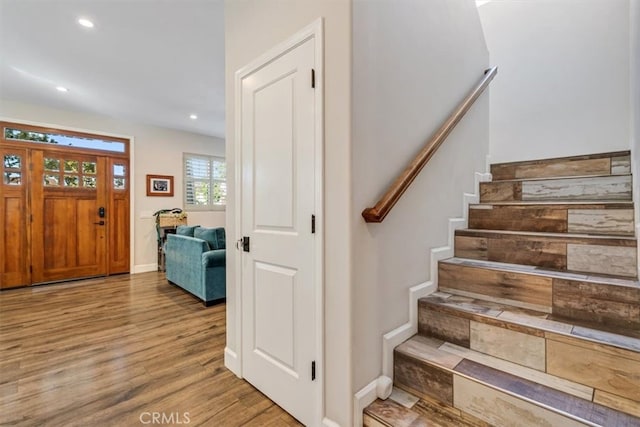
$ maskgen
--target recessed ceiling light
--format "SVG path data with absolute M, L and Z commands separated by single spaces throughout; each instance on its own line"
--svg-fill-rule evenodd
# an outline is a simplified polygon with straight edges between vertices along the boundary
M 87 28 L 92 28 L 94 27 L 94 23 L 88 19 L 84 18 L 79 18 L 78 21 L 79 24 Z
M 198 119 L 198 116 L 196 114 L 192 114 L 188 117 L 190 117 L 190 119 L 194 120 Z
M 68 92 L 68 89 L 62 86 L 57 86 L 56 89 L 57 90 L 60 92 Z

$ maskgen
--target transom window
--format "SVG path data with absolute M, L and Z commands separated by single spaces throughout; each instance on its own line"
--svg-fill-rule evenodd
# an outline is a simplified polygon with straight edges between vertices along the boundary
M 224 210 L 226 205 L 227 188 L 226 181 L 226 163 L 224 158 L 212 156 L 192 154 L 184 153 L 184 202 L 185 210 Z
M 70 147 L 83 148 L 121 153 L 126 153 L 126 146 L 124 142 L 110 140 L 91 137 L 88 136 L 84 137 L 60 133 L 39 132 L 27 129 L 23 129 L 17 127 L 4 127 L 4 138 L 7 140 L 12 140 L 32 142 Z

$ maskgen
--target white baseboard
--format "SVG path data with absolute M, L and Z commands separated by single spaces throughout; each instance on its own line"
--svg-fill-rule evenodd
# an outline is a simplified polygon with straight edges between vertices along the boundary
M 353 427 L 361 427 L 363 424 L 363 412 L 366 407 L 372 403 L 377 399 L 377 379 L 368 384 L 360 390 L 354 395 L 354 420 Z
M 322 421 L 322 425 L 325 427 L 341 427 L 338 423 L 330 419 L 325 417 Z
M 448 245 L 432 249 L 430 253 L 430 262 L 431 280 L 410 288 L 409 293 L 409 321 L 384 335 L 383 339 L 382 374 L 393 379 L 393 351 L 397 346 L 418 332 L 418 300 L 438 290 L 438 261 L 454 256 L 455 230 L 467 227 L 467 221 L 469 205 L 479 202 L 479 183 L 491 180 L 491 174 L 485 173 L 475 173 L 474 178 L 475 194 L 463 193 L 463 218 L 449 218 L 448 225 Z
M 387 333 L 383 337 L 383 351 L 382 360 L 383 366 L 382 371 L 383 375 L 393 379 L 393 352 L 396 347 L 416 334 L 418 329 L 418 300 L 436 291 L 438 285 L 430 281 L 410 288 L 409 293 L 409 310 L 410 318 L 408 322 L 393 330 Z
M 157 271 L 158 269 L 158 264 L 156 263 L 152 263 L 154 264 L 149 264 L 135 265 L 133 270 L 134 274 L 144 273 L 148 272 Z
M 479 203 L 479 183 L 492 180 L 491 173 L 481 173 L 475 172 L 474 177 L 475 194 L 464 193 L 462 202 L 463 206 L 463 216 L 459 218 L 451 218 L 448 222 L 448 240 L 447 245 L 430 250 L 430 280 L 409 288 L 409 321 L 387 333 L 383 336 L 382 351 L 382 375 L 393 379 L 393 352 L 397 346 L 418 332 L 418 300 L 438 290 L 438 261 L 454 256 L 454 243 L 456 230 L 467 226 L 469 204 Z M 378 397 L 376 389 L 377 383 L 377 378 L 357 392 L 354 397 L 354 427 L 361 427 L 363 422 L 363 410 Z
M 238 377 L 242 379 L 242 373 L 239 359 L 236 353 L 228 347 L 225 347 L 224 354 L 224 365 Z

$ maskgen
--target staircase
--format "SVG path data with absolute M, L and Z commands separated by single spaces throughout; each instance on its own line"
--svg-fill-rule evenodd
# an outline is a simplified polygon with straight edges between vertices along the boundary
M 439 262 L 437 292 L 419 300 L 419 333 L 394 350 L 394 392 L 389 400 L 378 400 L 365 409 L 364 425 L 372 426 L 640 426 L 640 298 L 629 151 L 584 156 L 492 165 L 493 182 L 480 184 L 480 203 L 469 207 L 468 229 L 455 232 L 455 257 Z

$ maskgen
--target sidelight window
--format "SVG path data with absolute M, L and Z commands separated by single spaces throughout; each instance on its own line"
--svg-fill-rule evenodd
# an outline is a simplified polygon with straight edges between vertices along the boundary
M 126 190 L 126 166 L 123 164 L 113 164 L 113 188 L 116 190 Z
M 3 180 L 4 184 L 9 185 L 22 185 L 22 161 L 21 156 L 13 154 L 9 154 L 4 156 L 3 167 Z

